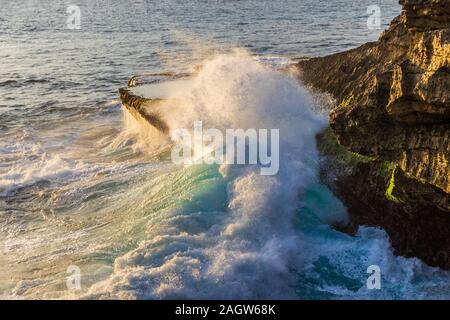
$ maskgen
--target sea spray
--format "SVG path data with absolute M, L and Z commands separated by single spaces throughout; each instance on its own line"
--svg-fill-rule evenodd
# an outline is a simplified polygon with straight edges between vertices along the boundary
M 259 175 L 260 165 L 205 165 L 177 166 L 168 158 L 153 157 L 160 150 L 145 143 L 145 127 L 133 122 L 120 128 L 120 107 L 109 107 L 99 117 L 82 122 L 67 121 L 70 129 L 59 125 L 49 135 L 70 133 L 71 142 L 42 158 L 51 165 L 53 157 L 64 159 L 61 168 L 70 160 L 69 174 L 52 170 L 34 175 L 18 184 L 5 181 L 14 168 L 0 172 L 9 194 L 0 196 L 0 242 L 3 250 L 0 261 L 0 296 L 7 298 L 96 298 L 290 298 L 294 299 L 449 298 L 450 273 L 426 265 L 417 259 L 407 259 L 394 256 L 385 232 L 379 229 L 364 227 L 353 238 L 329 226 L 345 219 L 345 208 L 317 178 L 317 153 L 313 136 L 325 123 L 326 117 L 310 111 L 315 105 L 309 94 L 291 78 L 242 54 L 219 56 L 204 63 L 209 73 L 200 72 L 196 87 L 171 93 L 184 98 L 189 108 L 167 109 L 175 113 L 170 124 L 174 128 L 190 124 L 196 119 L 207 121 L 207 127 L 280 128 L 280 170 L 276 176 Z M 35 137 L 18 144 L 12 155 L 40 145 L 37 154 L 51 149 L 42 142 L 54 143 L 52 139 L 35 141 Z M 381 290 L 369 290 L 366 285 L 370 265 L 379 266 L 381 273 Z M 69 266 L 79 266 L 81 290 L 67 290 L 67 270 Z M 13 164 L 25 161 L 33 172 L 39 163 L 33 153 L 30 158 L 10 158 Z M 242 112 L 229 113 L 225 107 L 232 101 L 236 110 L 243 100 Z M 219 110 L 205 103 L 209 101 L 225 101 Z M 221 96 L 215 85 L 239 96 Z M 200 112 L 196 101 L 203 102 L 206 112 Z M 253 115 L 246 120 L 242 114 Z M 26 171 L 17 172 L 24 178 Z M 43 178 L 51 182 L 40 183 Z
M 109 281 L 95 286 L 90 291 L 90 297 L 99 297 L 110 292 L 123 292 L 130 282 L 138 281 L 142 284 L 128 293 L 143 298 L 295 298 L 296 275 L 292 272 L 301 261 L 301 234 L 294 229 L 293 223 L 303 190 L 317 178 L 317 151 L 315 147 L 315 135 L 325 126 L 326 120 L 312 111 L 313 99 L 295 80 L 256 61 L 246 54 L 219 55 L 204 63 L 190 90 L 173 92 L 172 99 L 168 100 L 164 119 L 171 129 L 190 126 L 194 121 L 202 121 L 206 127 L 224 130 L 231 128 L 278 128 L 280 132 L 280 170 L 276 176 L 261 176 L 258 172 L 258 165 L 222 165 L 219 169 L 227 185 L 229 199 L 226 211 L 221 214 L 227 218 L 222 223 L 200 233 L 182 232 L 164 236 L 166 245 L 155 247 L 155 239 L 141 243 L 137 249 L 116 260 L 114 273 Z M 180 104 L 171 104 L 171 100 L 184 101 Z
M 268 128 L 276 127 L 280 129 L 280 170 L 277 176 L 260 176 L 257 165 L 193 165 L 177 169 L 159 189 L 186 199 L 182 207 L 169 209 L 159 214 L 150 228 L 152 236 L 139 243 L 138 247 L 115 260 L 114 271 L 110 278 L 93 286 L 85 297 L 92 298 L 224 298 L 228 299 L 261 298 L 317 299 L 410 298 L 420 296 L 424 298 L 447 298 L 449 288 L 449 273 L 425 265 L 417 259 L 407 259 L 393 255 L 388 238 L 382 230 L 362 226 L 355 238 L 332 229 L 329 225 L 346 220 L 345 208 L 317 178 L 317 155 L 314 136 L 326 123 L 323 111 L 318 115 L 310 110 L 319 110 L 310 95 L 295 80 L 264 65 L 244 54 L 231 55 L 221 55 L 207 61 L 189 89 L 173 92 L 172 96 L 183 100 L 183 105 L 168 105 L 165 117 L 171 128 L 187 127 L 198 119 L 211 128 Z M 367 268 L 373 265 L 380 266 L 382 290 L 369 290 L 366 286 Z
M 2 79 L 21 77 L 0 84 L 6 89 L 1 109 L 0 170 L 0 246 L 5 249 L 0 256 L 0 298 L 30 299 L 80 297 L 80 292 L 66 290 L 67 268 L 74 264 L 80 266 L 82 295 L 94 284 L 90 296 L 130 298 L 137 297 L 267 297 L 257 287 L 249 289 L 244 274 L 263 274 L 265 266 L 284 265 L 283 254 L 289 247 L 286 242 L 266 246 L 265 260 L 259 259 L 257 264 L 242 263 L 235 271 L 245 285 L 240 288 L 238 282 L 228 294 L 223 292 L 228 278 L 220 278 L 221 263 L 209 273 L 204 269 L 209 266 L 224 229 L 236 220 L 236 210 L 230 208 L 234 188 L 233 181 L 243 176 L 245 170 L 257 170 L 246 166 L 240 171 L 235 168 L 199 165 L 181 168 L 170 161 L 158 161 L 142 155 L 158 151 L 148 147 L 137 132 L 121 125 L 120 107 L 102 106 L 102 102 L 117 96 L 112 87 L 122 86 L 132 70 L 159 71 L 165 69 L 178 72 L 194 70 L 193 66 L 214 50 L 225 50 L 237 44 L 250 48 L 257 54 L 252 58 L 280 66 L 278 54 L 301 56 L 320 56 L 349 49 L 378 38 L 379 33 L 367 32 L 365 14 L 356 13 L 372 3 L 364 0 L 350 15 L 345 1 L 327 1 L 315 24 L 304 25 L 310 20 L 315 1 L 286 1 L 286 10 L 280 10 L 276 3 L 267 11 L 267 1 L 209 1 L 195 7 L 189 2 L 152 2 L 152 20 L 146 14 L 134 15 L 131 26 L 127 14 L 108 19 L 108 30 L 128 31 L 117 38 L 111 51 L 111 36 L 97 37 L 98 23 L 83 23 L 83 31 L 67 38 L 67 33 L 49 32 L 23 32 L 23 23 L 6 23 L 7 32 L 2 33 Z M 370 298 L 391 299 L 450 298 L 450 276 L 448 272 L 428 267 L 417 259 L 407 259 L 393 255 L 388 238 L 383 230 L 364 227 L 353 238 L 328 226 L 345 215 L 345 209 L 323 184 L 311 183 L 299 195 L 299 205 L 292 224 L 296 237 L 302 237 L 298 258 L 284 274 L 293 285 L 282 297 L 309 299 Z M 43 0 L 30 7 L 30 2 L 6 1 L 5 12 L 16 12 L 6 18 L 15 20 L 38 10 L 44 19 L 33 19 L 33 31 L 54 31 L 47 18 L 54 19 L 54 10 L 42 10 Z M 382 290 L 367 290 L 367 266 L 380 265 Z M 385 3 L 382 8 L 386 24 L 401 11 L 400 6 Z M 117 12 L 129 12 L 130 3 L 117 1 L 114 7 Z M 105 11 L 91 10 L 93 19 L 104 25 Z M 17 51 L 17 33 L 24 37 L 25 50 Z M 242 188 L 256 203 L 258 194 L 250 189 Z M 250 240 L 262 231 L 256 228 L 246 233 Z M 174 29 L 187 31 L 175 37 L 171 34 Z M 266 276 L 257 279 L 271 278 L 273 269 L 267 268 Z M 235 244 L 236 251 L 250 241 Z M 206 39 L 198 45 L 189 40 Z M 41 50 L 44 42 L 49 50 Z M 20 137 L 26 131 L 26 140 Z
M 209 164 L 246 165 L 254 165 L 259 164 L 263 165 L 260 169 L 260 174 L 265 175 L 277 175 L 279 168 L 279 129 L 270 129 L 270 136 L 267 129 L 246 129 L 226 129 L 224 133 L 217 129 L 211 128 L 204 131 L 202 121 L 194 121 L 194 132 L 192 137 L 187 128 L 176 129 L 171 134 L 172 139 L 176 141 L 171 153 L 171 159 L 173 163 L 190 165 L 204 163 Z
M 146 151 L 147 153 L 156 154 L 169 144 L 168 137 L 150 124 L 137 112 L 133 112 L 133 114 L 122 105 L 123 115 L 124 129 L 115 141 L 116 145 L 123 143 L 132 139 L 134 143 L 131 143 L 136 150 Z

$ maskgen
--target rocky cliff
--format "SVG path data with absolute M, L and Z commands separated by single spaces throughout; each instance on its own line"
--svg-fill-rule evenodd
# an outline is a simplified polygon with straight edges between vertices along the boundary
M 450 0 L 401 0 L 403 11 L 377 41 L 346 52 L 298 62 L 302 81 L 318 90 L 330 93 L 338 102 L 330 114 L 330 129 L 319 137 L 319 147 L 328 159 L 323 169 L 324 180 L 343 200 L 348 208 L 351 218 L 351 230 L 362 224 L 383 227 L 387 232 L 398 255 L 417 256 L 432 265 L 450 269 L 450 32 Z

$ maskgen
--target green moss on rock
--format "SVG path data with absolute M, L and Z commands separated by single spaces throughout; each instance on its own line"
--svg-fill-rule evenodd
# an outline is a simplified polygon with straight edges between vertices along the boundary
M 391 177 L 390 177 L 388 186 L 385 192 L 385 196 L 388 200 L 398 204 L 402 203 L 402 201 L 396 197 L 393 193 L 395 186 L 395 176 L 397 169 L 397 165 L 395 165 L 391 173 Z
M 336 109 L 345 108 L 349 106 L 355 102 L 355 99 L 353 95 L 352 95 L 348 97 L 343 99 L 340 104 L 336 107 Z

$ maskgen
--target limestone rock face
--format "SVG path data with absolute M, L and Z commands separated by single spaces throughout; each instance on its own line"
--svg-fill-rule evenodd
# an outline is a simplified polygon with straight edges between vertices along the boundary
M 334 190 L 343 197 L 357 223 L 383 226 L 388 232 L 400 254 L 419 256 L 431 264 L 450 268 L 450 243 L 441 239 L 450 239 L 450 227 L 436 225 L 444 223 L 450 224 L 450 145 L 450 0 L 402 0 L 403 10 L 401 15 L 393 20 L 388 30 L 383 33 L 378 42 L 368 43 L 355 49 L 321 58 L 315 58 L 298 63 L 302 80 L 317 89 L 331 93 L 340 104 L 330 113 L 330 125 L 339 143 L 350 151 L 382 161 L 388 161 L 398 169 L 395 174 L 403 177 L 397 190 L 404 190 L 402 199 L 386 210 L 384 193 L 369 188 L 381 188 L 380 184 L 368 183 L 360 189 L 361 199 L 368 198 L 367 192 L 371 192 L 371 203 L 375 210 L 371 213 L 361 214 L 352 200 L 345 196 L 345 177 L 341 177 Z M 397 218 L 402 216 L 406 225 L 414 220 L 421 209 L 439 213 L 428 215 L 427 228 L 412 233 L 430 232 L 438 230 L 440 243 L 432 243 L 433 250 L 414 252 L 415 240 L 411 237 L 402 237 L 401 233 L 409 230 L 395 230 L 387 225 L 391 219 L 374 219 L 373 215 L 397 214 Z M 378 170 L 359 166 L 352 172 L 351 181 L 356 182 L 377 181 Z M 449 253 L 443 258 L 443 250 Z

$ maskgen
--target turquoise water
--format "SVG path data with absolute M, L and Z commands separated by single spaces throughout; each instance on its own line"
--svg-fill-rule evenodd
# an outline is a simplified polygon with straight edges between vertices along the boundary
M 377 38 L 381 30 L 367 30 L 367 6 L 379 4 L 383 29 L 400 10 L 395 1 L 132 1 L 111 1 L 78 1 L 81 11 L 81 30 L 66 30 L 66 1 L 5 1 L 0 8 L 0 245 L 0 293 L 3 298 L 125 298 L 150 299 L 179 298 L 396 299 L 449 298 L 449 273 L 429 267 L 418 260 L 395 257 L 384 230 L 361 227 L 355 238 L 333 229 L 332 224 L 346 219 L 345 208 L 318 179 L 319 156 L 315 147 L 314 135 L 326 125 L 326 114 L 316 112 L 322 105 L 291 77 L 276 71 L 277 66 L 285 65 L 297 57 L 323 55 L 348 49 Z M 277 176 L 262 177 L 257 167 L 208 165 L 178 166 L 170 161 L 170 144 L 143 123 L 137 122 L 120 107 L 116 91 L 133 74 L 141 72 L 191 71 L 199 63 L 203 66 L 193 87 L 170 93 L 184 102 L 180 110 L 171 105 L 165 117 L 171 128 L 190 127 L 194 120 L 202 120 L 208 126 L 216 128 L 281 128 L 280 171 Z M 381 272 L 381 290 L 369 290 L 366 285 L 369 265 L 379 265 Z M 67 268 L 73 264 L 81 270 L 81 290 L 67 289 Z

